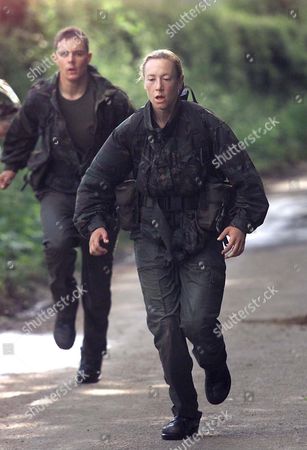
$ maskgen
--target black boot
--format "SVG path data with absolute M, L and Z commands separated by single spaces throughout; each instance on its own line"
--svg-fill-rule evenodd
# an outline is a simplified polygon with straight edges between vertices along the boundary
M 94 383 L 98 382 L 100 378 L 102 361 L 103 356 L 102 352 L 96 355 L 91 355 L 85 352 L 81 346 L 81 360 L 79 369 L 78 369 L 76 378 L 77 384 L 85 384 Z
M 222 366 L 217 369 L 211 370 L 205 370 L 206 375 L 205 384 L 205 389 L 207 400 L 212 404 L 219 404 L 223 402 L 227 397 L 229 393 L 231 386 L 231 377 L 226 362 Z
M 190 418 L 179 416 L 175 416 L 173 420 L 172 420 L 162 428 L 162 432 L 161 437 L 165 440 L 181 440 L 193 435 L 198 432 L 199 425 L 201 416 L 201 412 L 199 412 L 195 418 Z
M 75 301 L 67 305 L 63 311 L 57 311 L 53 335 L 55 341 L 59 348 L 64 349 L 69 349 L 73 346 L 76 336 L 75 323 L 78 305 L 78 301 Z

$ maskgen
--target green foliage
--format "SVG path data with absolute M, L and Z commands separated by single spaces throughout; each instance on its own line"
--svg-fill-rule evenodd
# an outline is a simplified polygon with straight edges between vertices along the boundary
M 24 182 L 19 175 L 7 191 L 0 193 L 1 198 L 0 209 L 0 293 L 11 296 L 14 296 L 24 291 L 24 284 L 30 279 L 39 279 L 46 275 L 43 260 L 43 255 L 41 249 L 42 233 L 40 229 L 39 214 L 39 207 L 30 189 L 20 192 L 20 188 Z

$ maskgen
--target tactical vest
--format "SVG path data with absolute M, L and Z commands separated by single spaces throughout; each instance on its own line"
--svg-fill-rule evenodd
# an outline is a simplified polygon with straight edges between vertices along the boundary
M 132 231 L 137 237 L 139 230 L 144 237 L 159 241 L 163 241 L 166 248 L 167 258 L 181 260 L 187 256 L 196 253 L 203 248 L 211 232 L 216 233 L 217 220 L 223 204 L 223 190 L 219 187 L 224 183 L 212 183 L 211 172 L 211 132 L 206 122 L 207 111 L 188 102 L 182 101 L 178 114 L 170 124 L 171 128 L 164 130 L 157 128 L 151 129 L 145 128 L 144 117 L 145 111 L 141 110 L 131 119 L 136 122 L 131 126 L 135 133 L 132 140 L 132 145 L 134 169 L 133 177 L 136 181 L 130 180 L 117 189 L 117 203 L 119 207 L 119 215 L 122 228 Z
M 179 196 L 186 197 L 193 196 L 201 191 L 207 179 L 209 161 L 210 135 L 206 131 L 200 111 L 189 107 L 189 102 L 182 101 L 180 114 L 168 133 L 158 128 L 151 130 L 142 127 L 138 134 L 134 138 L 133 146 L 135 157 L 135 174 L 138 189 L 141 194 L 156 198 L 168 196 Z

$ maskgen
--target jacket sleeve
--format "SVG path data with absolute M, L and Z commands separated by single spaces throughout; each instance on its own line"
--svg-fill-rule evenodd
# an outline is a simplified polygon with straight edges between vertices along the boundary
M 119 89 L 118 89 L 114 95 L 112 99 L 113 102 L 116 109 L 116 120 L 115 127 L 122 123 L 122 122 L 135 112 L 135 110 L 133 106 L 125 92 Z
M 3 152 L 1 156 L 1 160 L 5 166 L 5 170 L 12 170 L 15 172 L 25 167 L 38 139 L 39 122 L 36 104 L 32 89 L 28 94 L 23 105 L 14 119 L 7 133 L 3 146 Z
M 235 226 L 245 233 L 250 233 L 263 223 L 268 210 L 269 205 L 261 179 L 246 150 L 244 143 L 239 141 L 228 125 L 221 123 L 215 130 L 215 135 L 213 145 L 213 149 L 214 157 L 212 161 L 213 166 L 221 171 L 226 177 L 234 188 L 234 204 L 230 211 L 230 221 L 229 225 Z
M 84 175 L 78 188 L 74 218 L 75 225 L 81 235 L 86 238 L 89 238 L 92 232 L 99 227 L 105 227 L 107 230 L 116 225 L 115 202 L 115 187 L 125 179 L 131 170 L 133 165 L 131 155 L 128 147 L 125 143 L 124 137 L 122 131 L 122 126 L 118 126 L 112 133 L 99 151 Z

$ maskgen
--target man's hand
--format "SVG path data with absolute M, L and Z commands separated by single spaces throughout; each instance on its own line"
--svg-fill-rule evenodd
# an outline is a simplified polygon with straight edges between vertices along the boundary
M 245 243 L 246 235 L 239 229 L 233 226 L 227 226 L 219 236 L 217 240 L 221 241 L 227 236 L 229 236 L 229 241 L 227 245 L 221 253 L 225 256 L 225 259 L 238 256 L 243 253 L 245 247 Z
M 5 137 L 8 130 L 11 124 L 11 121 L 9 120 L 0 120 L 0 138 L 4 138 Z
M 11 170 L 4 170 L 0 175 L 0 189 L 5 189 L 10 185 L 12 181 L 15 178 L 16 174 L 17 173 Z
M 89 243 L 89 248 L 90 254 L 96 256 L 100 256 L 105 254 L 109 251 L 106 248 L 101 246 L 101 242 L 103 242 L 103 244 L 108 244 L 109 242 L 108 234 L 105 228 L 104 229 L 103 227 L 95 229 L 91 235 Z

